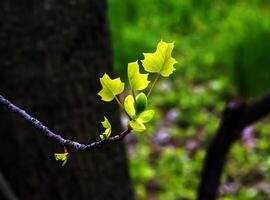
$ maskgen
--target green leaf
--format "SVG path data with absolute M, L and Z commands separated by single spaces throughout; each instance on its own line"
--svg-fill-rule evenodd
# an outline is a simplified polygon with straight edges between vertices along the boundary
M 142 90 L 146 88 L 150 82 L 150 81 L 147 80 L 148 76 L 148 74 L 141 74 L 139 70 L 139 68 L 138 61 L 127 64 L 129 65 L 128 66 L 128 77 L 131 90 L 135 91 Z
M 64 166 L 67 162 L 67 161 L 69 154 L 67 153 L 56 153 L 54 154 L 56 161 L 61 161 L 62 162 L 62 166 Z
M 136 97 L 136 110 L 137 114 L 138 114 L 144 111 L 147 107 L 147 100 L 148 102 L 147 97 L 144 93 L 139 93 Z
M 129 122 L 130 127 L 131 126 L 133 130 L 137 132 L 141 132 L 145 130 L 146 130 L 146 129 L 143 123 L 133 120 Z
M 173 66 L 173 65 L 178 62 L 171 56 L 172 51 L 174 47 L 174 43 L 167 43 L 161 40 L 158 44 L 157 47 L 156 52 L 154 53 L 143 53 L 144 57 L 144 61 L 143 59 L 142 62 L 144 69 L 148 72 L 154 73 L 158 73 L 162 75 L 163 77 L 167 77 L 171 74 L 172 74 L 175 69 Z
M 101 100 L 108 102 L 113 100 L 115 96 L 123 92 L 124 88 L 124 84 L 125 83 L 121 82 L 120 78 L 112 79 L 105 73 L 101 79 L 100 77 L 101 86 L 102 84 L 102 89 L 98 94 L 100 97 L 101 95 Z
M 146 128 L 144 124 L 145 123 L 149 122 L 153 117 L 155 112 L 153 111 L 155 110 L 147 110 L 143 112 L 138 116 L 138 117 L 130 121 L 129 124 L 131 126 L 133 130 L 137 132 L 141 132 L 145 130 L 146 130 Z
M 111 128 L 111 125 L 109 121 L 106 117 L 104 117 L 104 121 L 101 122 L 103 126 L 103 127 L 107 129 L 107 128 Z
M 125 98 L 124 103 L 124 108 L 126 112 L 130 117 L 131 118 L 133 119 L 135 117 L 136 113 L 135 107 L 134 105 L 134 101 L 135 103 L 133 96 L 131 95 L 129 95 Z
M 101 140 L 107 140 L 109 138 L 111 133 L 111 129 L 107 129 L 103 132 L 104 133 L 100 135 Z
M 101 140 L 105 140 L 109 138 L 111 133 L 111 125 L 109 121 L 106 117 L 104 117 L 104 121 L 101 122 L 103 126 L 106 130 L 100 135 Z
M 135 120 L 138 122 L 142 123 L 146 123 L 152 120 L 153 116 L 154 116 L 155 112 L 154 110 L 147 110 L 143 112 L 138 116 L 139 117 Z

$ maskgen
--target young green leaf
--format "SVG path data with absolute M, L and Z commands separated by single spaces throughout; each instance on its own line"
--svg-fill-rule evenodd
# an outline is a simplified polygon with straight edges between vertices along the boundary
M 148 76 L 148 74 L 141 74 L 139 70 L 139 68 L 138 61 L 127 64 L 129 65 L 128 66 L 128 77 L 131 90 L 136 91 L 140 90 L 144 90 L 148 85 L 151 82 L 147 80 Z
M 155 110 L 147 110 L 143 112 L 137 117 L 136 121 L 142 123 L 146 123 L 152 120 L 153 117 L 155 112 L 153 111 Z
M 111 129 L 106 129 L 100 136 L 101 141 L 102 140 L 106 140 L 110 137 L 111 131 Z
M 67 162 L 67 161 L 69 154 L 67 153 L 56 153 L 54 154 L 56 161 L 61 161 L 62 162 L 62 166 L 64 166 Z
M 104 128 L 108 129 L 109 127 L 111 130 L 111 125 L 109 121 L 106 117 L 104 117 L 104 121 L 101 122 Z
M 137 114 L 138 114 L 144 111 L 147 107 L 147 96 L 143 93 L 142 92 L 140 93 L 136 96 L 136 110 Z
M 107 118 L 105 117 L 104 116 L 104 121 L 101 122 L 103 126 L 106 130 L 100 135 L 101 140 L 105 140 L 109 138 L 111 133 L 111 125 Z
M 135 117 L 136 113 L 136 112 L 134 104 L 135 103 L 134 99 L 132 95 L 129 95 L 125 98 L 124 103 L 124 108 L 126 112 L 132 120 Z
M 129 122 L 130 127 L 131 126 L 133 130 L 137 132 L 141 132 L 145 130 L 146 130 L 146 129 L 143 123 L 133 120 Z
M 172 51 L 174 47 L 174 43 L 167 43 L 161 40 L 158 44 L 157 47 L 156 51 L 153 53 L 143 53 L 144 57 L 144 61 L 143 59 L 142 62 L 144 69 L 148 72 L 154 73 L 158 73 L 164 77 L 168 77 L 171 73 L 172 74 L 175 69 L 173 66 L 173 65 L 178 62 L 171 56 Z
M 138 132 L 142 132 L 142 131 L 146 130 L 146 126 L 145 128 L 144 123 L 146 123 L 150 121 L 153 117 L 154 115 L 154 111 L 152 110 L 147 110 L 139 114 L 139 116 L 138 116 L 134 119 L 129 122 L 130 127 L 131 126 L 134 131 Z
M 101 100 L 108 102 L 113 100 L 115 96 L 123 92 L 124 88 L 124 84 L 125 83 L 121 82 L 120 78 L 112 79 L 105 73 L 101 79 L 100 77 L 101 86 L 102 84 L 102 89 L 98 94 L 100 97 L 101 95 Z

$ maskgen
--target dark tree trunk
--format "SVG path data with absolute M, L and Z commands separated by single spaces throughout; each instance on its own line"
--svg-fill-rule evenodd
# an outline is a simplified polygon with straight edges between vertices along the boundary
M 256 101 L 252 103 L 247 103 L 241 99 L 237 99 L 229 102 L 226 108 L 219 128 L 216 135 L 211 143 L 208 148 L 202 172 L 200 183 L 198 189 L 197 200 L 217 200 L 219 193 L 220 179 L 224 168 L 226 163 L 226 159 L 229 152 L 231 146 L 239 139 L 244 128 L 262 119 L 270 114 L 270 94 L 267 94 Z
M 101 132 L 101 123 L 105 114 L 113 125 L 113 132 L 118 133 L 120 129 L 118 112 L 115 112 L 116 105 L 102 103 L 96 94 L 100 88 L 99 77 L 105 72 L 111 74 L 112 61 L 110 44 L 106 18 L 106 6 L 104 0 L 76 0 L 54 1 L 47 0 L 39 1 L 34 0 L 22 1 L 1 0 L 0 5 L 0 93 L 5 96 L 40 120 L 54 131 L 67 138 L 86 143 L 96 140 Z M 58 200 L 89 200 L 125 200 L 134 199 L 129 180 L 125 150 L 122 143 L 109 146 L 90 152 L 70 152 L 70 156 L 67 166 L 63 167 L 54 160 L 53 153 L 63 151 L 62 147 L 47 138 L 26 122 L 0 106 L 0 170 L 19 199 Z

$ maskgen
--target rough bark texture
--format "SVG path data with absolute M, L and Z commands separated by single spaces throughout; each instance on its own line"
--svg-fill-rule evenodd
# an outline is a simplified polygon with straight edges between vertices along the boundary
M 45 0 L 41 1 L 31 0 L 23 2 L 17 1 L 1 0 L 0 8 L 0 93 L 39 119 L 56 132 L 61 133 L 64 137 L 86 143 L 97 140 L 101 129 L 100 122 L 104 115 L 108 116 L 114 128 L 114 133 L 120 132 L 119 120 L 115 105 L 102 103 L 96 94 L 100 88 L 98 78 L 105 72 L 111 74 L 111 53 L 109 35 L 105 14 L 106 6 L 104 0 L 73 0 L 57 1 Z M 6 179 L 16 195 L 21 199 L 33 199 L 82 200 L 86 199 L 99 200 L 122 200 L 133 199 L 127 169 L 125 150 L 122 143 L 104 147 L 96 151 L 88 152 L 72 152 L 67 166 L 63 167 L 53 159 L 53 153 L 64 151 L 61 147 L 47 138 L 26 122 L 6 109 L 0 108 L 0 136 L 1 140 L 0 153 L 0 169 Z

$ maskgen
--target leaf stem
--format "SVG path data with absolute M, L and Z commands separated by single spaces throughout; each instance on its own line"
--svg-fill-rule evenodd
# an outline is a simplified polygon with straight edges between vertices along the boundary
M 153 89 L 160 77 L 160 73 L 159 75 L 158 73 L 152 85 L 151 86 L 151 87 L 148 93 L 147 92 L 147 97 L 149 97 L 152 92 Z
M 122 104 L 118 98 L 119 97 L 115 96 L 115 99 L 117 103 L 120 107 L 120 108 L 124 109 L 123 105 Z
M 132 90 L 132 94 L 135 102 L 135 105 L 137 105 L 135 92 L 136 91 Z

